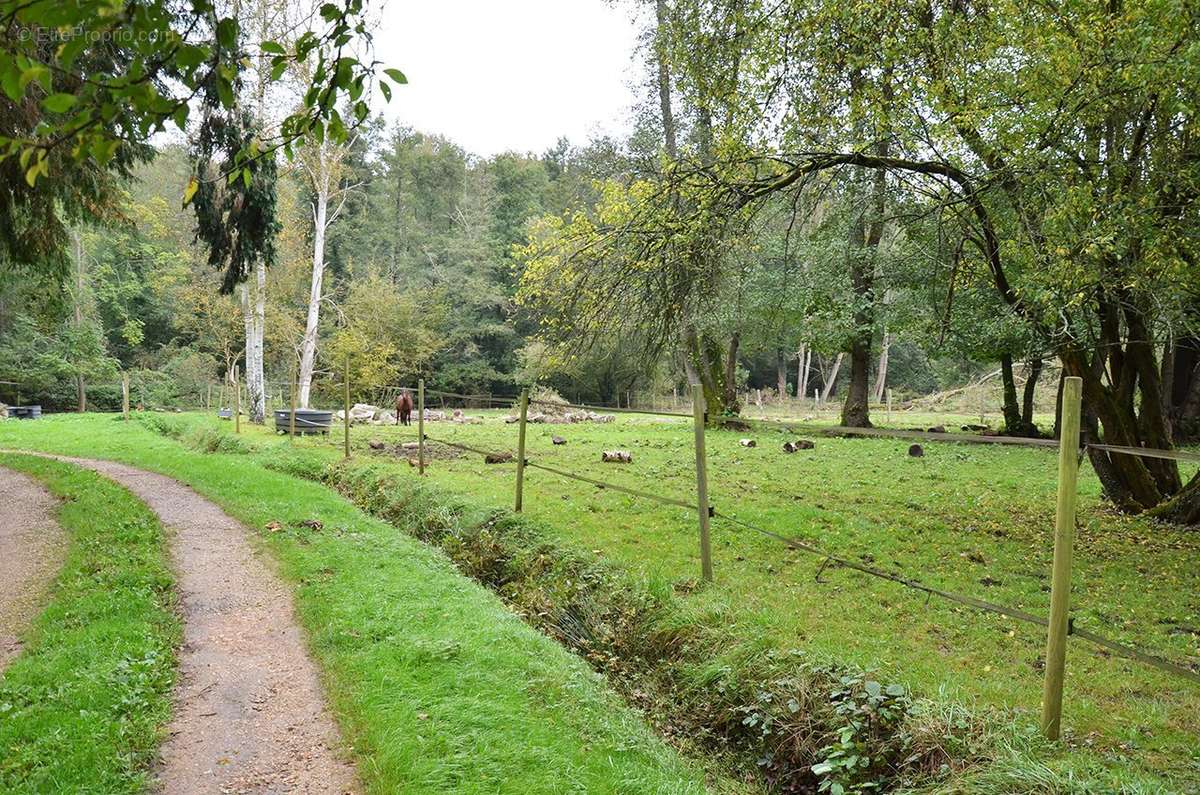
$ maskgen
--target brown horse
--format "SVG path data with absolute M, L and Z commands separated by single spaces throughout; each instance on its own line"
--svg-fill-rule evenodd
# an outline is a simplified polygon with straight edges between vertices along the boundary
M 406 390 L 402 390 L 396 401 L 395 409 L 397 426 L 402 423 L 405 427 L 411 425 L 411 415 L 413 408 L 413 401 L 410 393 Z

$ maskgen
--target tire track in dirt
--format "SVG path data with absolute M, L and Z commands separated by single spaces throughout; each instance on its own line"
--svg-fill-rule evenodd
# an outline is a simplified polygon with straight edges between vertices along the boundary
M 36 615 L 42 598 L 63 562 L 66 548 L 65 535 L 54 517 L 58 502 L 38 481 L 20 472 L 0 467 L 0 673 L 21 650 L 20 638 Z
M 358 791 L 354 767 L 335 752 L 339 744 L 337 727 L 327 709 L 314 663 L 309 659 L 288 590 L 269 565 L 252 549 L 248 530 L 213 503 L 173 479 L 114 462 L 53 456 L 86 467 L 124 486 L 149 506 L 169 531 L 172 560 L 177 577 L 184 623 L 184 636 L 172 718 L 156 772 L 162 793 L 346 793 Z

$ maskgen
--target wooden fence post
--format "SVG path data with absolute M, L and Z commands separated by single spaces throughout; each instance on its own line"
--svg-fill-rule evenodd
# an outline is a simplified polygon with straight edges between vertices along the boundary
M 420 475 L 424 475 L 425 465 L 425 455 L 424 412 L 425 408 L 424 391 L 424 378 L 418 380 L 418 470 Z
M 528 402 L 528 389 L 523 389 L 520 395 L 519 408 L 519 426 L 515 503 L 514 512 L 521 513 L 523 504 L 523 481 L 525 462 L 526 431 Z
M 239 369 L 235 365 L 234 373 L 235 411 L 234 409 L 235 433 L 240 433 L 240 408 L 241 404 L 240 379 Z
M 699 521 L 702 580 L 713 581 L 713 574 L 711 555 L 710 528 L 710 507 L 708 498 L 705 438 L 706 405 L 702 385 L 698 384 L 692 386 L 697 489 L 697 501 Z
M 122 406 L 123 416 L 125 421 L 129 421 L 129 408 L 130 404 L 129 393 L 129 377 L 128 373 L 122 373 Z
M 298 394 L 298 379 L 296 362 L 293 357 L 291 369 L 291 408 L 289 422 L 289 442 L 294 442 Z
M 886 394 L 886 420 L 889 425 L 891 423 L 892 407 L 892 389 L 887 387 Z
M 208 411 L 211 409 L 211 383 L 208 383 L 206 391 L 205 410 Z
M 348 352 L 345 359 L 344 396 L 344 456 L 347 460 L 351 455 L 350 422 L 351 422 L 350 411 L 350 356 Z
M 1058 487 L 1051 592 L 1051 602 L 1048 630 L 1043 697 L 1042 730 L 1048 739 L 1057 740 L 1060 735 L 1066 647 L 1069 628 L 1070 591 L 1077 495 L 1082 379 L 1078 377 L 1069 377 L 1064 380 L 1058 478 Z

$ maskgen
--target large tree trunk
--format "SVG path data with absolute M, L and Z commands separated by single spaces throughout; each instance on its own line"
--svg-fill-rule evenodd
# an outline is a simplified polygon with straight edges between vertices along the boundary
M 1164 369 L 1169 373 L 1169 378 L 1164 379 L 1164 391 L 1167 415 L 1171 424 L 1173 440 L 1177 443 L 1189 443 L 1200 441 L 1200 335 L 1189 335 L 1175 340 L 1168 355 L 1169 366 L 1164 362 Z
M 1059 354 L 1067 374 L 1082 378 L 1085 406 L 1098 425 L 1092 432 L 1094 439 L 1103 428 L 1103 442 L 1110 445 L 1167 449 L 1171 447 L 1170 431 L 1162 409 L 1161 372 L 1156 363 L 1153 342 L 1142 313 L 1126 295 L 1118 295 L 1114 301 L 1102 301 L 1101 334 L 1090 359 L 1078 348 L 1065 347 Z M 1089 456 L 1109 499 L 1123 510 L 1136 513 L 1163 506 L 1156 514 L 1165 518 L 1185 517 L 1190 514 L 1185 495 L 1174 509 L 1168 501 L 1183 489 L 1176 461 L 1110 452 L 1089 448 Z M 1123 346 L 1120 321 L 1123 316 L 1127 330 Z
M 1036 387 L 1043 368 L 1043 360 L 1039 357 L 1035 357 L 1030 361 L 1027 379 L 1024 386 L 1022 400 L 1022 423 L 1027 428 L 1037 432 L 1034 416 Z
M 685 355 L 689 360 L 689 378 L 694 374 L 704 393 L 707 414 L 710 423 L 715 423 L 719 417 L 737 416 L 742 408 L 737 394 L 736 373 L 737 359 L 741 338 L 735 333 L 727 344 L 723 346 L 710 336 L 697 334 L 692 326 L 687 326 L 684 332 Z
M 1187 525 L 1200 525 L 1200 472 L 1197 472 L 1186 486 L 1174 497 L 1149 512 L 1150 516 L 1173 523 Z
M 1005 427 L 1004 434 L 1011 436 L 1038 436 L 1037 428 L 1032 422 L 1032 390 L 1027 383 L 1027 399 L 1029 407 L 1030 422 L 1024 419 L 1023 406 L 1018 401 L 1012 355 L 1006 353 L 1001 355 L 1001 365 L 1003 400 L 1002 409 Z M 1036 379 L 1031 377 L 1032 382 L 1036 385 Z
M 319 178 L 315 187 L 313 218 L 314 222 L 311 282 L 304 337 L 302 341 L 299 375 L 299 405 L 303 408 L 309 408 L 311 388 L 315 359 L 324 268 L 324 255 L 330 183 L 325 168 L 324 153 L 318 155 L 320 161 L 317 165 Z
M 852 342 L 850 351 L 851 375 L 846 398 L 842 408 L 841 425 L 849 427 L 872 427 L 869 414 L 868 376 L 871 363 L 871 353 L 869 340 L 865 342 L 861 337 Z
M 855 294 L 854 329 L 850 344 L 851 377 L 841 416 L 841 424 L 850 427 L 871 427 L 869 404 L 869 376 L 872 360 L 871 349 L 875 318 L 874 291 L 876 256 L 883 232 L 886 182 L 886 170 L 875 170 L 873 174 L 870 206 L 862 208 L 859 218 L 852 221 L 849 245 L 851 286 Z M 887 157 L 888 143 L 884 141 L 877 146 L 879 156 Z
M 1009 435 L 1020 435 L 1021 421 L 1021 413 L 1017 398 L 1013 361 L 1010 354 L 1005 353 L 1000 356 L 1002 383 L 1002 411 L 1005 427 L 1005 433 Z

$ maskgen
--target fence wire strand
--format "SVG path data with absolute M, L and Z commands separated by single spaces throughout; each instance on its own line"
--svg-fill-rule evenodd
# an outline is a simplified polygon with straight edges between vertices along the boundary
M 699 510 L 697 505 L 681 500 L 654 494 L 590 478 L 563 470 L 536 463 L 527 459 L 524 466 L 543 470 L 568 478 L 592 484 L 599 487 L 625 493 L 663 504 L 681 507 L 692 510 Z
M 553 407 L 566 410 L 581 409 L 599 412 L 606 412 L 684 418 L 691 418 L 692 414 L 654 410 L 625 408 L 576 403 L 560 403 L 536 399 L 529 399 L 529 405 L 535 405 Z
M 827 437 L 839 437 L 854 436 L 884 438 L 917 439 L 929 441 L 976 444 L 993 444 L 1030 447 L 1057 448 L 1059 444 L 1058 440 L 1000 436 L 986 436 L 975 434 L 923 431 L 903 429 L 861 428 L 817 425 L 809 423 L 761 418 L 740 418 L 718 418 L 719 424 L 754 423 L 776 426 L 795 431 L 801 431 Z
M 926 594 L 1042 627 L 1048 626 L 1048 620 L 1023 610 L 932 587 L 912 578 L 905 577 L 832 554 L 806 542 L 766 529 L 714 509 L 713 516 L 779 541 L 791 548 L 805 551 L 825 559 L 822 569 L 831 562 L 883 580 L 891 581 Z M 1148 653 L 1082 628 L 1076 627 L 1072 618 L 1068 633 L 1102 647 L 1125 658 L 1145 664 L 1200 684 L 1200 673 L 1156 655 Z
M 538 469 L 571 479 L 591 484 L 598 487 L 628 494 L 663 504 L 697 510 L 697 505 L 673 498 L 642 491 L 604 481 L 594 479 L 574 473 L 534 462 L 527 455 L 525 463 L 526 467 Z M 425 439 L 487 456 L 514 455 L 511 453 L 497 453 L 432 437 L 426 434 Z

